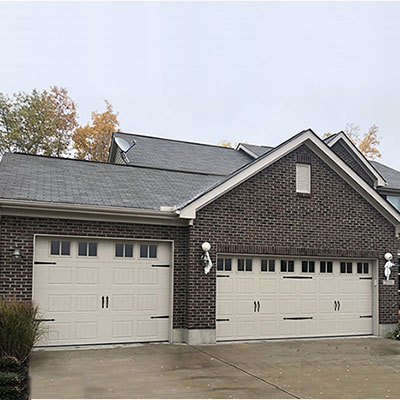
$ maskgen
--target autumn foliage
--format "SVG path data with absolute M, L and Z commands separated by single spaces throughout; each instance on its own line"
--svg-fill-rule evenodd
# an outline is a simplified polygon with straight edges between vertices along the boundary
M 102 113 L 96 112 L 92 112 L 92 119 L 91 123 L 77 128 L 72 137 L 73 143 L 73 147 L 76 151 L 76 158 L 85 159 L 85 160 L 106 162 L 108 157 L 108 152 L 112 135 L 116 130 L 119 125 L 117 118 L 117 114 L 113 112 L 112 105 L 106 100 L 106 111 Z

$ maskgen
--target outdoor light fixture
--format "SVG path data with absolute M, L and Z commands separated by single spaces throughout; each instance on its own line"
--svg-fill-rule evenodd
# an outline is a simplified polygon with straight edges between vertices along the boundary
M 13 261 L 17 263 L 21 261 L 22 260 L 21 249 L 17 247 L 16 247 L 13 252 L 12 257 Z
M 211 247 L 210 243 L 206 242 L 205 241 L 202 245 L 202 247 L 203 253 L 202 258 L 204 269 L 204 273 L 207 274 L 209 273 L 213 265 L 209 254 L 209 249 L 210 251 Z

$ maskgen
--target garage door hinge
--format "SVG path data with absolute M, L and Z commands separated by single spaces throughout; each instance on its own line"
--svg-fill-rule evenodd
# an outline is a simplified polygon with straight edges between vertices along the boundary
M 170 317 L 167 315 L 165 316 L 151 316 L 151 319 L 167 319 Z
M 54 319 L 35 319 L 36 322 L 53 322 L 56 320 Z
M 216 322 L 225 322 L 230 321 L 230 319 L 216 319 Z
M 313 279 L 313 277 L 309 276 L 283 276 L 284 279 Z
M 42 261 L 44 262 L 40 261 L 34 261 L 34 264 L 37 265 L 56 265 L 56 262 L 48 262 Z
M 171 266 L 169 265 L 157 264 L 153 264 L 152 267 L 157 267 L 168 268 Z
M 313 319 L 313 317 L 284 317 L 283 320 L 309 320 Z

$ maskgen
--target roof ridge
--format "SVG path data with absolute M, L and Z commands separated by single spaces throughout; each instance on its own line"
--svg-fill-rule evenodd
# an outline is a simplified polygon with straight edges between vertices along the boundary
M 170 141 L 189 144 L 205 146 L 214 147 L 224 149 L 232 150 L 237 151 L 233 148 L 228 147 L 212 144 L 198 142 L 188 141 L 177 139 L 166 138 L 157 136 L 154 136 L 142 134 L 133 133 L 125 132 L 114 132 L 113 135 L 117 134 L 121 134 L 133 136 L 138 136 L 147 138 L 152 139 L 156 139 Z
M 123 167 L 136 168 L 157 170 L 164 171 L 181 173 L 190 174 L 202 175 L 215 176 L 227 176 L 227 174 L 219 174 L 211 172 L 204 171 L 182 170 L 152 166 L 141 165 L 125 164 L 112 163 L 100 161 L 94 161 L 81 159 L 62 157 L 49 156 L 47 155 L 31 154 L 19 152 L 7 152 L 2 156 L 9 156 L 18 155 L 49 159 L 69 161 L 86 162 L 86 163 L 99 164 L 110 166 Z

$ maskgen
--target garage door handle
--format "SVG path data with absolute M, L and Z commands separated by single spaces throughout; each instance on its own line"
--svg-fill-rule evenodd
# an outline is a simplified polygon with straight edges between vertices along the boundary
M 106 300 L 106 307 L 108 310 L 109 306 L 109 298 L 107 295 Z
M 334 311 L 338 310 L 337 309 L 337 303 L 338 302 L 334 301 Z
M 258 307 L 257 312 L 261 311 L 260 310 L 260 303 L 258 300 L 257 303 Z
M 336 302 L 338 303 L 338 307 L 337 311 L 341 310 L 340 309 L 340 301 Z
M 104 296 L 102 296 L 102 308 L 104 308 Z
M 257 304 L 255 300 L 254 302 L 254 312 L 256 312 L 257 308 Z

